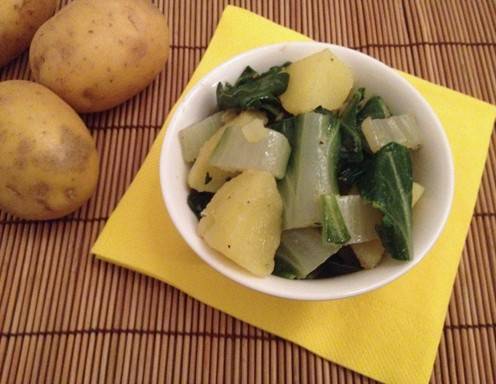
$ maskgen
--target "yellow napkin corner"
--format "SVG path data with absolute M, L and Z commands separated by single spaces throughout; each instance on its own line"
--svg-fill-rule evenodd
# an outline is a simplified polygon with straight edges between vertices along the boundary
M 302 346 L 327 359 L 383 382 L 426 383 L 430 377 L 457 268 L 475 203 L 496 111 L 495 107 L 472 98 L 405 74 L 406 78 L 419 90 L 435 110 L 444 125 L 454 154 L 456 175 L 456 184 L 453 208 L 444 232 L 427 257 L 409 273 L 386 287 L 358 297 L 333 302 L 299 302 L 271 297 L 245 288 L 229 280 L 210 268 L 193 253 L 178 234 L 168 216 L 161 196 L 158 172 L 159 155 L 166 124 L 159 135 L 136 178 L 112 215 L 92 250 L 101 259 L 133 269 L 166 282 L 207 304 L 258 327 Z M 230 6 L 225 10 L 210 44 L 187 89 L 213 68 L 236 54 L 258 46 L 285 41 L 310 40 L 303 35 L 282 27 L 248 11 Z

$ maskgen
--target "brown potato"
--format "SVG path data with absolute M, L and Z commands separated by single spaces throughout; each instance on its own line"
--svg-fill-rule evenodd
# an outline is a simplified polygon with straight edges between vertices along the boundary
M 40 28 L 33 39 L 30 51 L 30 64 L 34 79 L 52 90 L 65 100 L 79 112 L 93 112 L 109 109 L 125 101 L 145 88 L 163 68 L 169 54 L 168 27 L 164 15 L 148 0 L 75 0 L 64 8 Z
M 52 16 L 55 11 L 57 0 L 1 0 L 0 3 L 0 67 L 4 65 L 27 49 L 35 32 L 48 18 Z
M 79 208 L 94 192 L 98 176 L 98 156 L 93 138 L 83 122 L 73 109 L 50 90 L 36 83 L 25 81 L 6 81 L 0 83 L 0 171 L 0 208 L 20 218 L 37 220 L 59 218 Z

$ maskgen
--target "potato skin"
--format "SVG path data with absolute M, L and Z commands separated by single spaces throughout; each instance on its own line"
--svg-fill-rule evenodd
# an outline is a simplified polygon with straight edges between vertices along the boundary
M 27 49 L 36 31 L 55 11 L 57 0 L 0 0 L 0 40 L 1 44 L 0 55 L 0 68 L 4 65 Z
M 0 208 L 20 218 L 35 220 L 54 219 L 65 215 L 79 208 L 93 193 L 97 184 L 99 160 L 93 138 L 83 122 L 73 109 L 50 90 L 33 82 L 13 80 L 0 83 L 0 167 Z
M 165 17 L 149 0 L 76 0 L 66 6 L 38 30 L 33 40 L 30 51 L 30 65 L 34 79 L 52 90 L 79 112 L 96 112 L 111 108 L 125 101 L 145 88 L 163 68 L 169 54 L 168 29 Z

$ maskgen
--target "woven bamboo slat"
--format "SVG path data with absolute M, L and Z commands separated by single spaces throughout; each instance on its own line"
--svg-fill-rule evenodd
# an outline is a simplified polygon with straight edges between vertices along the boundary
M 215 383 L 373 383 L 370 379 L 317 357 L 305 350 L 215 310 L 160 282 L 89 257 L 89 250 L 108 217 L 133 179 L 168 113 L 179 96 L 206 48 L 222 11 L 227 3 L 241 6 L 319 40 L 346 45 L 371 55 L 394 67 L 492 103 L 496 102 L 496 3 L 492 0 L 419 0 L 335 0 L 243 0 L 231 1 L 155 0 L 167 16 L 172 30 L 171 56 L 166 69 L 149 88 L 128 102 L 108 112 L 83 116 L 95 138 L 102 157 L 102 173 L 95 197 L 79 211 L 69 217 L 53 222 L 28 223 L 0 212 L 0 383 L 134 382 Z M 494 133 L 477 203 L 455 285 L 431 381 L 435 383 L 496 383 L 496 200 L 496 137 Z M 0 79 L 30 79 L 26 54 L 0 70 Z

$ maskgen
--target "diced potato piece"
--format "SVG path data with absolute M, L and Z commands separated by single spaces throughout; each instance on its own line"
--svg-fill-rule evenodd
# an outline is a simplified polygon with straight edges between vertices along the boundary
M 197 158 L 192 167 L 188 176 L 188 185 L 194 189 L 203 192 L 215 192 L 227 181 L 231 178 L 236 175 L 236 173 L 223 170 L 209 165 L 208 161 L 215 148 L 220 140 L 225 129 L 226 126 L 222 127 L 209 139 L 205 143 L 201 148 Z
M 353 86 L 353 76 L 350 68 L 335 56 L 334 56 L 330 50 L 327 49 L 304 58 L 291 64 L 287 69 L 289 76 L 289 82 L 287 90 L 280 96 L 283 107 L 289 112 L 295 115 L 311 111 L 320 106 L 330 110 L 334 110 L 340 107 L 345 101 Z
M 259 276 L 268 276 L 273 271 L 275 254 L 280 242 L 282 226 L 282 200 L 279 194 L 274 177 L 267 172 L 249 170 L 244 172 L 222 186 L 214 196 L 203 212 L 199 225 L 199 233 L 208 245 L 252 273 Z
M 241 127 L 255 120 L 260 120 L 266 123 L 266 118 L 264 114 L 259 112 L 245 111 L 234 117 L 229 117 L 229 121 L 205 142 L 201 148 L 197 158 L 190 171 L 188 178 L 188 183 L 189 187 L 202 192 L 215 192 L 227 181 L 238 173 L 222 170 L 216 167 L 209 165 L 209 160 L 212 154 L 220 140 L 224 131 L 227 126 L 237 126 Z
M 373 268 L 378 265 L 382 258 L 384 254 L 384 248 L 380 240 L 376 239 L 362 243 L 353 244 L 351 246 L 361 265 L 365 269 L 369 269 Z
M 412 194 L 412 207 L 419 201 L 422 196 L 424 192 L 424 187 L 418 183 L 414 182 L 413 181 Z

